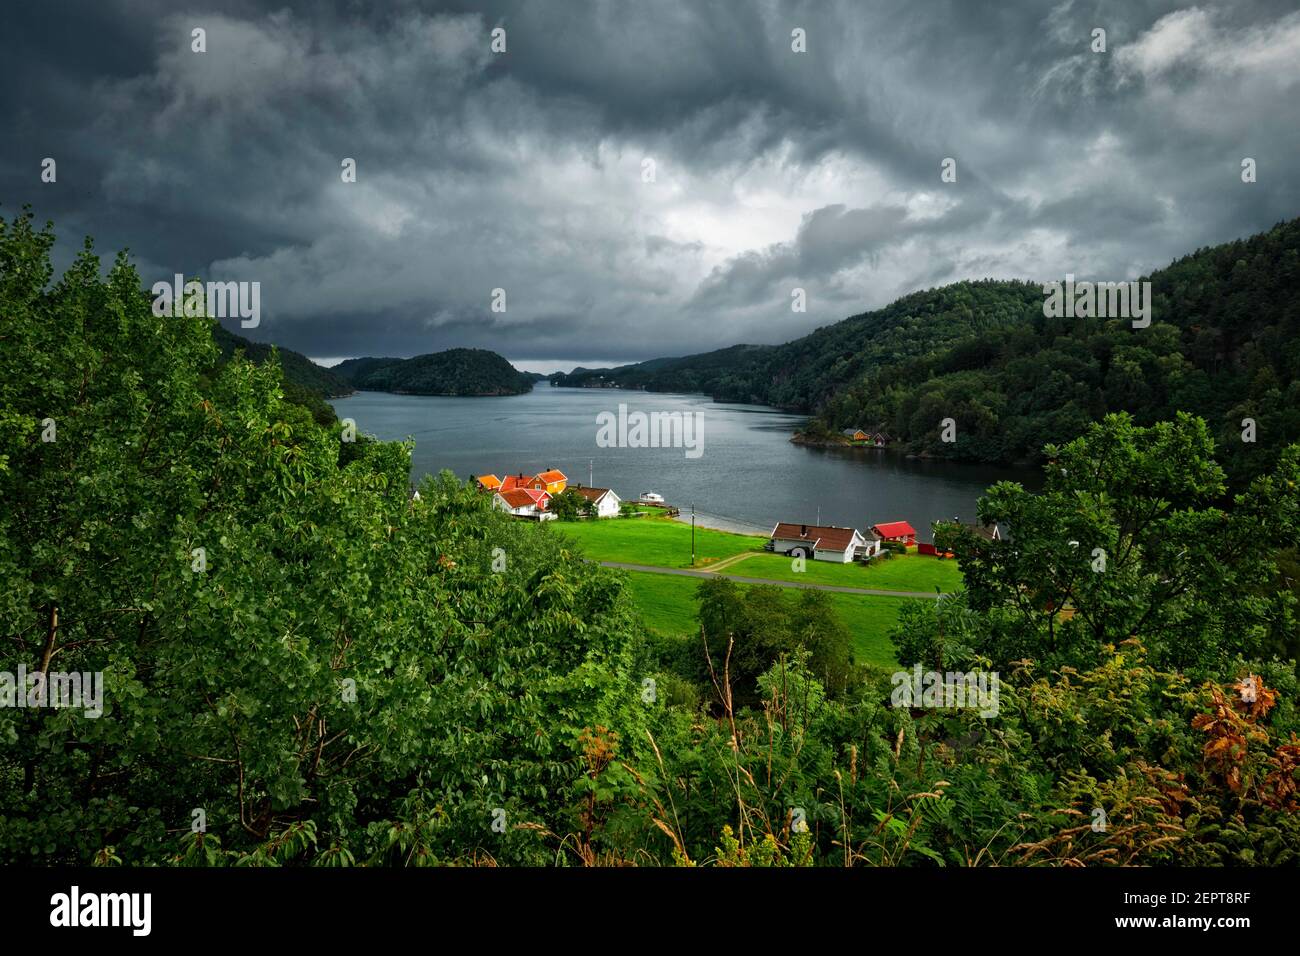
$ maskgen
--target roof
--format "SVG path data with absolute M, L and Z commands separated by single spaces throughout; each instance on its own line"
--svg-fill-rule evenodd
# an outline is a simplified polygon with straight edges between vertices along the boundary
M 512 508 L 524 507 L 538 504 L 538 499 L 533 496 L 540 493 L 525 489 L 517 488 L 498 492 L 497 495 Z
M 549 494 L 543 490 L 535 489 L 517 489 L 521 492 L 526 495 L 536 504 L 540 507 L 543 507 L 545 502 L 550 498 Z
M 568 488 L 567 490 L 575 492 L 584 498 L 591 501 L 597 501 L 611 490 L 607 488 L 598 488 L 578 486 Z
M 495 474 L 488 474 L 476 477 L 476 481 L 483 487 L 490 490 L 500 487 L 502 481 Z
M 816 549 L 844 551 L 853 543 L 854 536 L 859 534 L 855 529 L 830 526 L 820 526 L 781 522 L 776 525 L 770 537 L 788 540 L 800 540 L 810 542 Z
M 890 538 L 908 536 L 915 536 L 917 532 L 907 521 L 895 521 L 893 522 L 879 523 L 872 526 L 883 538 Z
M 966 526 L 976 535 L 990 541 L 1001 539 L 1001 533 L 999 527 L 995 524 L 986 525 L 970 524 Z
M 864 429 L 858 428 L 847 428 L 842 430 L 842 434 L 850 437 L 856 434 L 861 433 L 865 433 Z
M 561 471 L 555 469 L 552 469 L 539 473 L 535 477 L 543 482 L 548 484 L 563 481 L 567 481 L 567 476 Z
M 533 476 L 515 475 L 508 475 L 501 481 L 500 490 L 506 491 L 524 487 L 533 480 Z

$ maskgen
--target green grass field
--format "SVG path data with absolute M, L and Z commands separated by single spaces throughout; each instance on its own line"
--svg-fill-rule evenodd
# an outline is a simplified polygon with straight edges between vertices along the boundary
M 664 517 L 547 523 L 548 532 L 562 533 L 575 541 L 588 559 L 598 561 L 617 561 L 672 568 L 691 568 L 691 529 L 689 525 Z M 762 547 L 765 538 L 735 534 L 696 527 L 695 532 L 696 568 L 703 568 L 723 558 Z
M 696 568 L 708 568 L 727 558 L 746 554 L 745 559 L 729 565 L 720 574 L 791 582 L 926 593 L 955 591 L 963 582 L 955 561 L 911 554 L 865 565 L 807 561 L 803 572 L 794 572 L 792 559 L 761 551 L 765 538 L 695 528 Z M 669 568 L 690 568 L 691 527 L 666 517 L 554 523 L 546 525 L 548 532 L 568 536 L 588 560 L 622 562 Z M 696 578 L 627 571 L 630 590 L 648 628 L 665 635 L 692 635 L 696 628 Z M 861 662 L 895 667 L 895 651 L 887 636 L 898 615 L 903 598 L 831 593 L 831 602 L 852 635 L 855 657 Z
M 740 576 L 797 582 L 887 590 L 910 591 L 932 594 L 937 587 L 946 594 L 962 586 L 962 577 L 956 561 L 912 554 L 874 561 L 870 564 L 840 564 L 809 560 L 804 563 L 805 570 L 799 573 L 793 569 L 793 559 L 785 556 L 763 553 L 728 566 L 723 573 Z
M 678 636 L 692 635 L 697 629 L 696 589 L 700 583 L 698 579 L 641 572 L 626 572 L 628 580 L 628 586 L 647 626 L 660 634 Z M 851 634 L 855 659 L 862 663 L 891 667 L 897 666 L 894 649 L 887 635 L 896 620 L 900 606 L 905 599 L 831 593 L 832 604 Z

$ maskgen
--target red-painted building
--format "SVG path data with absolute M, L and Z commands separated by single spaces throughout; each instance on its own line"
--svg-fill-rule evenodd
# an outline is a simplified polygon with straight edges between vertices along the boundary
M 895 521 L 873 525 L 872 530 L 878 534 L 883 541 L 887 542 L 891 541 L 901 543 L 907 546 L 915 546 L 917 531 L 907 521 Z

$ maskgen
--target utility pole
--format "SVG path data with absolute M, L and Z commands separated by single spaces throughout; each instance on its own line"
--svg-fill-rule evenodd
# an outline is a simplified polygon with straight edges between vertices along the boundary
M 695 563 L 695 507 L 692 502 L 692 508 L 691 527 L 692 531 L 691 540 L 691 566 L 693 567 Z

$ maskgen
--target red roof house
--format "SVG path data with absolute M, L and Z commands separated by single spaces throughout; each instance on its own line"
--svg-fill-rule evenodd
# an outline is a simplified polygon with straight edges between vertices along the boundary
M 895 521 L 873 525 L 872 530 L 876 532 L 882 540 L 899 542 L 907 546 L 916 545 L 916 531 L 907 521 Z
M 534 476 L 527 476 L 520 474 L 518 475 L 507 475 L 502 479 L 498 490 L 504 492 L 529 487 L 532 481 Z
M 496 492 L 495 498 L 499 506 L 515 516 L 543 520 L 553 518 L 555 514 L 545 511 L 550 497 L 545 491 L 525 488 L 514 488 Z

